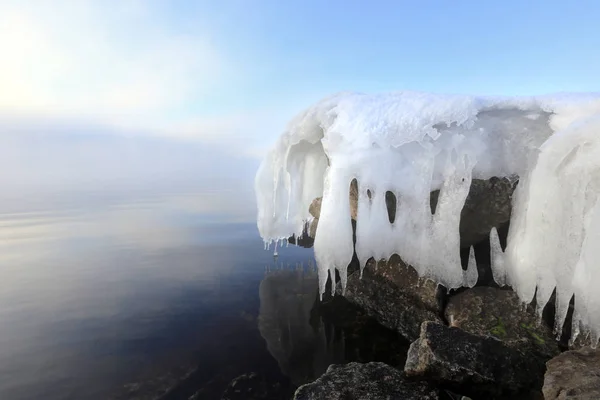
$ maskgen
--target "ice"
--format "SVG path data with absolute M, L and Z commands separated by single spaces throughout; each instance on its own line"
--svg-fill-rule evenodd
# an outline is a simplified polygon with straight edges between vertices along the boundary
M 565 94 L 522 98 L 439 95 L 411 92 L 385 94 L 341 93 L 324 99 L 292 120 L 262 164 L 256 178 L 259 232 L 267 244 L 300 233 L 310 217 L 308 210 L 313 198 L 323 196 L 314 246 L 319 276 L 320 293 L 324 292 L 328 276 L 334 277 L 337 269 L 344 289 L 348 265 L 355 249 L 362 268 L 369 258 L 386 259 L 396 252 L 421 275 L 451 288 L 474 285 L 477 269 L 462 270 L 460 262 L 459 218 L 472 179 L 519 176 L 520 180 L 514 196 L 514 206 L 506 252 L 502 251 L 495 230 L 491 234 L 493 277 L 501 284 L 510 284 L 524 301 L 531 301 L 536 293 L 539 312 L 557 288 L 557 321 L 562 326 L 571 296 L 575 294 L 577 330 L 592 331 L 595 339 L 600 329 L 600 297 L 594 289 L 594 282 L 600 284 L 600 267 L 593 261 L 600 243 L 600 206 L 597 199 L 600 186 L 599 122 L 600 94 Z M 355 247 L 352 241 L 352 227 L 350 218 L 349 187 L 354 178 L 358 183 L 358 204 Z M 396 218 L 390 224 L 385 199 L 388 191 L 396 196 Z M 429 193 L 438 189 L 440 193 L 435 213 L 430 212 Z
M 504 262 L 507 281 L 524 300 L 531 300 L 535 292 L 539 313 L 556 287 L 556 330 L 561 329 L 566 317 L 571 297 L 575 295 L 574 331 L 592 332 L 592 344 L 596 345 L 600 328 L 600 292 L 597 287 L 600 283 L 600 251 L 600 208 L 599 204 L 600 182 L 600 115 L 594 118 L 583 119 L 556 133 L 541 146 L 537 162 L 531 172 L 519 185 L 514 198 L 514 210 Z

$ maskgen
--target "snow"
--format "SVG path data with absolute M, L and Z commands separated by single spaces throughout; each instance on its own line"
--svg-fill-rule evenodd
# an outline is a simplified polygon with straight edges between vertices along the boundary
M 496 231 L 491 232 L 493 272 L 498 284 L 510 284 L 524 301 L 531 301 L 537 291 L 538 307 L 545 305 L 556 286 L 558 325 L 562 326 L 570 297 L 576 294 L 575 327 L 584 332 L 591 331 L 596 340 L 600 331 L 600 297 L 593 289 L 594 282 L 600 283 L 600 268 L 593 262 L 600 239 L 600 203 L 597 195 L 600 190 L 600 95 L 561 94 L 548 96 L 512 98 L 398 92 L 386 94 L 341 93 L 324 99 L 292 120 L 260 167 L 255 181 L 258 206 L 258 229 L 267 244 L 302 232 L 305 222 L 311 219 L 308 210 L 313 198 L 323 196 L 314 247 L 319 270 L 320 292 L 324 292 L 328 276 L 338 270 L 344 289 L 348 265 L 355 249 L 362 268 L 370 257 L 386 259 L 396 252 L 419 273 L 449 288 L 475 285 L 478 272 L 472 261 L 466 272 L 461 269 L 459 225 L 460 214 L 472 180 L 515 175 L 521 177 L 516 193 L 506 254 L 500 248 Z M 357 179 L 359 191 L 355 246 L 352 240 L 349 197 L 350 181 Z M 389 222 L 385 201 L 387 190 L 396 196 L 396 218 Z M 441 189 L 435 214 L 431 213 L 429 201 L 430 191 Z

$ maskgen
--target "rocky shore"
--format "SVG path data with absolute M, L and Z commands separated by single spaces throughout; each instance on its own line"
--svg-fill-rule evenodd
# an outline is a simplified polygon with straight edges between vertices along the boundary
M 571 332 L 553 333 L 553 303 L 549 303 L 541 316 L 536 314 L 534 305 L 524 305 L 509 287 L 501 288 L 493 281 L 490 264 L 489 232 L 493 226 L 501 233 L 501 244 L 505 246 L 511 210 L 511 197 L 518 180 L 493 178 L 487 181 L 474 181 L 461 216 L 460 232 L 465 268 L 470 247 L 474 247 L 479 276 L 475 288 L 464 288 L 450 292 L 432 282 L 419 278 L 415 270 L 396 256 L 386 261 L 369 260 L 361 278 L 357 265 L 349 276 L 345 298 L 383 326 L 398 333 L 411 342 L 404 365 L 392 366 L 379 363 L 332 365 L 322 377 L 299 388 L 293 399 L 444 399 L 600 399 L 600 351 L 583 346 L 578 340 L 570 346 L 566 342 Z M 314 219 L 308 231 L 313 237 L 317 231 L 320 199 L 315 199 L 310 209 Z M 353 183 L 350 190 L 351 213 L 356 211 L 356 188 Z M 393 220 L 394 199 L 386 196 L 390 220 Z M 431 192 L 431 209 L 435 212 L 437 193 Z
M 518 180 L 510 178 L 493 178 L 486 181 L 474 180 L 461 217 L 461 257 L 466 270 L 470 250 L 474 254 L 479 277 L 474 287 L 449 291 L 431 281 L 420 278 L 415 270 L 396 255 L 387 260 L 369 260 L 361 275 L 356 256 L 349 267 L 346 291 L 342 297 L 339 279 L 329 282 L 323 299 L 319 301 L 317 273 L 313 271 L 280 269 L 267 273 L 260 286 L 260 311 L 256 323 L 269 352 L 291 384 L 284 385 L 256 371 L 249 371 L 232 380 L 221 396 L 222 400 L 294 399 L 298 400 L 405 399 L 485 400 L 489 399 L 552 400 L 600 400 L 600 351 L 585 346 L 585 337 L 569 344 L 572 307 L 562 332 L 554 333 L 554 304 L 551 300 L 539 316 L 535 304 L 524 305 L 510 287 L 499 287 L 493 279 L 490 263 L 490 230 L 495 227 L 499 233 L 501 246 L 505 247 L 511 211 L 511 197 Z M 310 248 L 317 230 L 321 199 L 315 199 L 309 209 L 314 218 L 303 238 L 290 238 L 290 242 Z M 357 188 L 355 183 L 350 186 L 350 218 L 356 219 Z M 394 196 L 385 196 L 391 221 L 396 204 Z M 205 390 L 184 399 L 193 400 L 207 398 Z M 431 210 L 435 212 L 438 192 L 431 192 Z M 332 284 L 336 285 L 335 296 L 330 296 Z M 181 397 L 165 396 L 164 400 Z

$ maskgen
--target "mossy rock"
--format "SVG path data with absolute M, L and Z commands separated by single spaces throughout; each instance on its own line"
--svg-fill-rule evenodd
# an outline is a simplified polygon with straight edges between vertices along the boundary
M 526 352 L 530 352 L 545 359 L 549 359 L 559 353 L 559 348 L 551 329 L 538 318 L 531 306 L 524 307 L 517 295 L 513 291 L 487 287 L 475 287 L 450 298 L 445 310 L 445 317 L 451 326 L 458 327 L 470 333 L 485 336 L 492 336 L 510 346 L 518 348 Z

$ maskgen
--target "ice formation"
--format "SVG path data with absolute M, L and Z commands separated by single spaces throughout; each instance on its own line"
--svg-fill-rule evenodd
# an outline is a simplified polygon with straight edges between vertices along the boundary
M 494 278 L 501 284 L 510 284 L 524 301 L 532 301 L 537 288 L 538 307 L 545 305 L 556 286 L 557 294 L 557 328 L 562 327 L 571 295 L 576 294 L 574 331 L 592 332 L 594 344 L 600 331 L 600 291 L 594 287 L 600 280 L 600 94 L 542 96 L 525 98 L 448 96 L 409 92 L 374 95 L 342 93 L 323 100 L 294 119 L 262 163 L 255 181 L 258 206 L 258 229 L 266 243 L 302 233 L 306 221 L 310 220 L 309 205 L 315 197 L 323 197 L 314 246 L 319 274 L 320 292 L 324 292 L 328 275 L 338 270 L 343 288 L 346 282 L 347 267 L 355 249 L 362 268 L 370 257 L 386 259 L 396 252 L 422 275 L 451 288 L 475 285 L 477 272 L 473 265 L 463 272 L 460 260 L 459 218 L 472 178 L 520 176 L 520 181 L 513 200 L 513 211 L 506 253 L 501 250 L 495 230 L 491 234 Z M 357 179 L 359 191 L 355 246 L 353 243 L 348 192 L 352 179 Z M 397 198 L 395 220 L 390 224 L 385 201 L 386 191 L 392 192 Z M 429 203 L 430 191 L 440 189 L 438 204 L 433 215 Z

